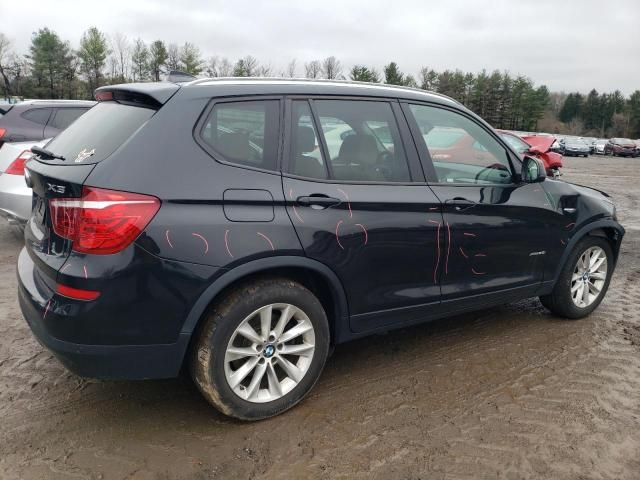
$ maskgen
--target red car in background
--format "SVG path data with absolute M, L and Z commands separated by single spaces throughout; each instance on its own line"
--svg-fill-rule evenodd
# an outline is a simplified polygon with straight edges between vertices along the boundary
M 497 130 L 500 136 L 523 157 L 525 155 L 530 155 L 543 161 L 547 171 L 547 175 L 552 177 L 561 175 L 559 169 L 563 166 L 561 154 L 551 151 L 551 147 L 555 141 L 555 137 L 547 135 L 533 135 L 520 137 L 514 133 L 502 130 Z

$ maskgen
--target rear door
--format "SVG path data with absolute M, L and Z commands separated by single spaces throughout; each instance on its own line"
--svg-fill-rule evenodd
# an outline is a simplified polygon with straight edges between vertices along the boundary
M 439 303 L 440 291 L 438 280 L 441 261 L 440 240 L 442 221 L 439 201 L 427 186 L 398 103 L 392 100 L 313 98 L 292 98 L 287 101 L 286 159 L 283 185 L 289 214 L 304 248 L 306 255 L 327 265 L 338 275 L 347 293 L 352 329 L 358 332 L 422 319 L 428 312 L 428 306 Z
M 456 110 L 434 105 L 418 104 L 404 104 L 403 108 L 409 119 L 432 189 L 443 204 L 444 227 L 446 232 L 444 268 L 440 271 L 443 301 L 455 300 L 452 308 L 465 308 L 464 297 L 472 304 L 482 303 L 484 294 L 498 294 L 508 301 L 508 295 L 513 294 L 516 298 L 534 294 L 543 278 L 544 261 L 557 232 L 550 230 L 549 226 L 556 223 L 554 209 L 541 184 L 521 184 L 513 163 L 520 161 L 498 140 L 497 136 L 470 116 Z

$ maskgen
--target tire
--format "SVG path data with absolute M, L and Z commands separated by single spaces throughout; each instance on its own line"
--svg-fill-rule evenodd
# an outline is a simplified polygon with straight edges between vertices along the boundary
M 578 319 L 588 316 L 597 308 L 606 294 L 614 267 L 614 260 L 612 250 L 608 241 L 602 237 L 586 236 L 576 246 L 569 256 L 562 270 L 551 294 L 540 297 L 541 303 L 554 314 L 569 319 Z M 606 272 L 601 284 L 599 280 L 587 281 L 591 283 L 598 283 L 599 292 L 588 305 L 578 306 L 574 300 L 572 293 L 572 286 L 576 287 L 582 280 L 576 280 L 575 284 L 573 277 L 578 267 L 578 262 L 584 253 L 593 248 L 599 248 L 606 257 Z M 601 272 L 595 272 L 602 277 Z M 578 296 L 580 291 L 578 285 Z
M 261 278 L 236 287 L 213 306 L 198 333 L 191 354 L 191 373 L 196 384 L 206 399 L 223 414 L 242 420 L 260 420 L 280 414 L 300 402 L 316 383 L 326 362 L 330 341 L 330 335 L 327 318 L 321 303 L 314 294 L 300 284 L 284 278 Z M 277 338 L 268 337 L 262 322 L 263 318 L 269 318 L 269 334 L 276 335 L 282 313 L 292 314 L 291 318 L 280 330 L 282 335 Z M 246 335 L 246 324 L 254 329 L 249 334 L 253 340 L 238 332 L 240 326 Z M 279 343 L 277 339 L 291 336 L 295 326 L 295 333 L 304 331 L 293 338 Z M 299 354 L 281 354 L 282 350 L 293 351 L 292 347 L 305 351 Z

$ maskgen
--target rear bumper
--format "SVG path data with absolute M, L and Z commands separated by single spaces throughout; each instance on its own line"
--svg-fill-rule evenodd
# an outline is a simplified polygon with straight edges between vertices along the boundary
M 31 189 L 27 187 L 23 176 L 4 174 L 0 174 L 0 214 L 6 218 L 12 223 L 26 223 L 31 213 L 32 201 L 32 193 Z
M 190 334 L 180 334 L 175 343 L 165 344 L 123 345 L 91 345 L 74 343 L 57 338 L 49 331 L 47 323 L 51 321 L 65 321 L 65 311 L 69 311 L 69 300 L 59 297 L 44 283 L 38 280 L 35 265 L 24 248 L 19 256 L 17 269 L 19 288 L 19 302 L 23 315 L 38 341 L 49 350 L 71 371 L 81 376 L 104 379 L 136 379 L 169 378 L 177 376 L 181 368 L 183 358 L 189 343 Z

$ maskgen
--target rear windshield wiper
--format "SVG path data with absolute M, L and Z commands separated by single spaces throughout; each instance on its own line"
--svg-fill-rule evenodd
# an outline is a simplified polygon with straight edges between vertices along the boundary
M 32 148 L 31 146 L 31 152 L 43 158 L 44 159 L 59 159 L 63 161 L 65 160 L 65 157 L 61 155 L 58 155 L 46 149 L 37 146 L 33 146 Z

